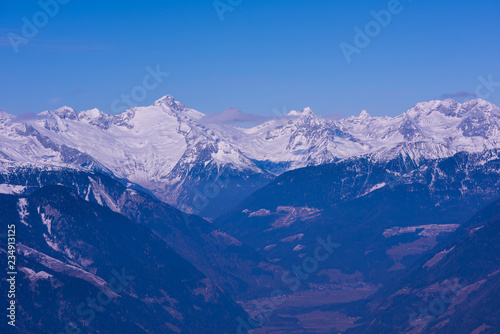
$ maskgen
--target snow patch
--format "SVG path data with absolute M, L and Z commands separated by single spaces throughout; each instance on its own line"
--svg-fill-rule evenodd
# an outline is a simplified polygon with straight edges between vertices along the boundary
M 33 270 L 29 268 L 25 267 L 19 267 L 20 271 L 24 272 L 26 278 L 30 280 L 32 283 L 36 283 L 36 281 L 41 280 L 45 280 L 50 278 L 54 276 L 44 271 L 36 272 Z
M 62 273 L 69 276 L 85 280 L 104 292 L 109 297 L 115 298 L 119 296 L 109 288 L 106 281 L 100 277 L 75 266 L 67 264 L 29 247 L 21 243 L 18 244 L 19 253 L 37 262 L 41 265 L 46 267 L 53 271 Z
M 379 183 L 375 185 L 366 192 L 363 194 L 365 195 L 374 191 L 382 188 L 386 186 L 386 183 L 384 182 L 380 183 Z
M 305 220 L 310 219 L 316 216 L 321 210 L 314 208 L 304 207 L 280 206 L 278 206 L 275 212 L 281 216 L 273 222 L 272 226 L 274 229 L 288 227 L 298 220 Z
M 16 195 L 21 194 L 26 190 L 26 187 L 24 186 L 16 185 L 4 184 L 0 184 L 0 194 Z
M 399 235 L 407 233 L 413 233 L 420 229 L 424 229 L 417 235 L 427 237 L 434 237 L 442 233 L 450 233 L 455 231 L 460 225 L 458 224 L 440 224 L 442 225 L 434 224 L 427 225 L 422 225 L 406 227 L 395 227 L 387 229 L 383 232 L 384 237 L 388 238 Z
M 430 268 L 444 258 L 447 254 L 451 252 L 455 247 L 452 247 L 452 248 L 448 250 L 444 250 L 440 252 L 433 256 L 433 258 L 432 258 L 423 265 L 423 268 Z
M 56 243 L 51 240 L 47 234 L 43 233 L 44 238 L 48 246 L 54 250 L 58 252 L 60 252 L 61 251 Z
M 484 226 L 485 225 L 481 226 L 480 226 L 476 228 L 473 228 L 470 232 L 469 230 L 469 234 L 471 234 L 471 235 L 475 233 L 477 231 L 483 228 Z
M 261 209 L 255 212 L 251 212 L 248 217 L 253 217 L 255 216 L 260 217 L 267 216 L 271 215 L 271 210 Z
M 297 244 L 293 249 L 293 251 L 299 251 L 305 248 L 307 246 L 305 246 L 301 244 Z
M 217 239 L 224 242 L 225 243 L 230 245 L 241 246 L 242 244 L 242 242 L 241 242 L 235 238 L 224 232 L 219 230 L 214 230 L 216 231 L 212 231 L 211 234 L 213 236 Z
M 18 201 L 17 208 L 18 206 L 18 211 L 21 223 L 22 223 L 27 226 L 29 226 L 25 219 L 29 214 L 27 209 L 28 205 L 28 202 L 26 198 L 20 198 Z
M 298 234 L 284 238 L 279 241 L 284 242 L 292 242 L 296 240 L 302 240 L 302 239 L 304 235 L 305 234 L 301 233 L 299 234 Z
M 265 251 L 269 251 L 270 250 L 276 246 L 276 244 L 272 244 L 270 245 L 269 245 L 265 247 L 264 248 Z
M 111 196 L 107 193 L 105 187 L 99 182 L 95 180 L 91 177 L 89 177 L 89 181 L 90 181 L 92 185 L 92 189 L 94 196 L 96 199 L 99 205 L 108 207 L 115 212 L 120 213 L 120 211 L 119 207 L 115 202 Z M 87 193 L 87 197 L 88 199 L 88 195 Z
M 40 215 L 43 223 L 47 228 L 49 234 L 51 235 L 51 225 L 52 221 L 49 217 L 48 219 L 47 216 L 45 213 L 41 213 Z

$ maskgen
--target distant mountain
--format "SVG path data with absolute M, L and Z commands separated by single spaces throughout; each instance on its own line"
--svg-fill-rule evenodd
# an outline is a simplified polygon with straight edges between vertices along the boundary
M 31 194 L 41 188 L 51 185 L 62 185 L 72 189 L 83 199 L 100 205 L 125 216 L 134 222 L 146 226 L 179 254 L 227 292 L 231 297 L 239 299 L 247 299 L 270 295 L 270 291 L 279 288 L 286 291 L 280 279 L 282 269 L 270 263 L 256 251 L 198 216 L 185 214 L 138 189 L 132 189 L 103 174 L 58 167 L 43 168 L 21 167 L 14 167 L 0 173 L 0 190 L 14 194 Z
M 78 113 L 67 107 L 41 113 L 32 119 L 19 122 L 12 116 L 6 114 L 0 115 L 0 156 L 7 163 L 28 163 L 40 166 L 50 165 L 81 168 L 100 171 L 142 186 L 148 189 L 159 198 L 180 208 L 197 214 L 216 215 L 221 213 L 221 207 L 232 205 L 269 181 L 272 177 L 234 147 L 220 138 L 211 130 L 198 122 L 204 115 L 188 108 L 167 96 L 148 107 L 133 108 L 117 116 L 108 115 L 96 109 Z M 219 196 L 211 195 L 220 192 L 224 193 Z
M 476 153 L 500 147 L 500 108 L 481 99 L 460 103 L 450 100 L 419 103 L 398 117 L 371 117 L 365 110 L 357 117 L 350 117 L 337 121 L 331 121 L 316 115 L 308 107 L 302 111 L 292 111 L 285 115 L 249 129 L 220 124 L 209 124 L 203 121 L 204 114 L 188 108 L 167 95 L 150 106 L 133 108 L 119 115 L 112 116 L 95 109 L 79 112 L 67 107 L 41 113 L 31 119 L 15 117 L 5 113 L 0 113 L 0 163 L 11 165 L 64 166 L 99 171 L 145 188 L 162 200 L 183 210 L 213 218 L 219 216 L 256 190 L 262 187 L 284 171 L 357 157 L 370 158 L 377 161 L 390 161 L 400 156 L 409 158 L 417 165 L 426 160 L 449 157 L 459 152 Z
M 285 268 L 301 262 L 302 258 L 313 251 L 318 237 L 325 238 L 329 236 L 333 242 L 342 244 L 336 251 L 337 256 L 329 258 L 323 265 L 323 269 L 337 271 L 347 276 L 360 271 L 365 282 L 386 283 L 455 230 L 478 210 L 500 196 L 500 151 L 492 150 L 477 154 L 458 153 L 449 158 L 421 161 L 419 165 L 406 156 L 383 162 L 364 158 L 353 158 L 326 165 L 304 168 L 284 173 L 265 187 L 248 197 L 232 212 L 216 220 L 214 224 L 258 250 L 271 261 Z
M 238 325 L 238 318 L 247 316 L 245 312 L 214 283 L 178 254 L 147 227 L 136 223 L 109 209 L 82 199 L 73 190 L 60 186 L 48 186 L 38 190 L 28 197 L 12 195 L 0 195 L 0 221 L 3 227 L 14 224 L 16 231 L 17 255 L 17 276 L 16 280 L 17 320 L 15 329 L 20 333 L 109 333 L 113 332 L 134 333 L 200 333 L 205 332 L 216 333 L 233 332 Z M 8 291 L 8 284 L 4 274 L 1 281 L 2 291 Z M 2 241 L 0 251 L 6 258 L 7 244 Z M 7 321 L 1 321 L 2 332 L 7 332 Z M 7 292 L 1 296 L 3 305 L 7 305 Z
M 388 286 L 374 297 L 370 305 L 373 315 L 364 319 L 362 325 L 348 332 L 351 333 L 484 333 L 500 333 L 500 201 L 496 201 L 481 211 L 467 223 L 463 225 L 449 241 L 438 246 L 429 254 L 417 262 L 398 284 Z
M 370 117 L 366 112 L 357 117 L 350 117 L 339 121 L 353 136 L 369 146 L 369 153 L 377 160 L 390 160 L 402 154 L 411 158 L 416 161 L 423 159 L 432 159 L 448 157 L 460 152 L 476 153 L 495 148 L 499 148 L 499 132 L 500 108 L 484 100 L 478 99 L 468 101 L 461 104 L 453 100 L 423 102 L 416 105 L 397 117 Z

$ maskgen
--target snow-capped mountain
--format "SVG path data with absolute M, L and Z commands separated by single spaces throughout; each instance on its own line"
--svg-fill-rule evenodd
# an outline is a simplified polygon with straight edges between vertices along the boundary
M 301 111 L 292 111 L 281 118 L 269 121 L 250 129 L 239 129 L 244 134 L 234 143 L 245 155 L 250 157 L 254 160 L 282 166 L 282 169 L 275 170 L 275 174 L 279 174 L 283 171 L 311 165 L 317 165 L 356 155 L 361 155 L 368 152 L 368 146 L 352 136 L 341 123 L 330 121 L 315 115 L 309 107 Z
M 448 157 L 458 152 L 480 152 L 485 150 L 499 147 L 500 134 L 499 130 L 500 110 L 497 106 L 480 99 L 468 101 L 462 104 L 450 99 L 442 101 L 434 101 L 419 103 L 401 115 L 394 117 L 370 117 L 366 112 L 357 117 L 349 117 L 339 122 L 357 139 L 369 146 L 369 151 L 378 160 L 388 160 L 400 154 L 406 155 L 417 161 L 421 159 L 432 159 Z
M 478 152 L 499 147 L 500 134 L 499 130 L 500 108 L 486 101 L 478 99 L 461 104 L 453 100 L 423 102 L 416 105 L 404 113 L 396 117 L 371 117 L 364 109 L 359 116 L 354 116 L 335 121 L 328 120 L 314 114 L 309 107 L 301 111 L 291 111 L 284 117 L 270 121 L 250 129 L 238 129 L 244 134 L 233 143 L 244 154 L 254 160 L 271 162 L 292 169 L 312 165 L 316 165 L 341 159 L 369 155 L 378 160 L 388 161 L 402 153 L 416 160 L 423 159 L 432 159 L 448 157 L 458 152 Z
M 166 96 L 147 107 L 133 108 L 119 115 L 112 116 L 95 109 L 78 113 L 67 107 L 40 113 L 34 119 L 17 122 L 13 115 L 1 114 L 0 133 L 0 156 L 5 165 L 24 163 L 39 165 L 73 166 L 77 168 L 94 169 L 108 173 L 118 178 L 140 185 L 149 190 L 161 199 L 191 212 L 200 213 L 206 206 L 201 209 L 197 208 L 195 201 L 203 202 L 205 197 L 211 190 L 203 191 L 220 178 L 223 171 L 233 176 L 233 184 L 238 182 L 239 175 L 244 175 L 245 180 L 253 179 L 257 185 L 264 185 L 272 177 L 230 143 L 223 140 L 210 129 L 198 123 L 204 115 L 177 102 L 170 96 Z M 247 196 L 248 185 L 239 197 Z
M 184 210 L 207 216 L 216 216 L 284 171 L 360 156 L 369 156 L 376 160 L 387 161 L 401 155 L 409 157 L 417 163 L 422 159 L 445 158 L 462 151 L 475 152 L 500 147 L 500 108 L 483 100 L 472 100 L 461 104 L 453 100 L 422 102 L 397 117 L 371 117 L 365 110 L 359 115 L 336 121 L 328 120 L 314 114 L 310 108 L 292 112 L 249 129 L 245 129 L 229 125 L 207 124 L 201 120 L 205 115 L 184 105 L 167 95 L 150 106 L 132 108 L 119 115 L 109 115 L 97 109 L 78 112 L 68 107 L 43 112 L 30 119 L 22 119 L 0 112 L 0 161 L 3 168 L 12 165 L 61 166 L 100 171 L 147 189 L 161 199 Z

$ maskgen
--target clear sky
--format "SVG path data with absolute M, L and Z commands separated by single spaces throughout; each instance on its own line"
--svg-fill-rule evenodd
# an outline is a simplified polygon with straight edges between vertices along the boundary
M 106 112 L 116 113 L 128 104 L 149 105 L 163 95 L 170 94 L 186 105 L 205 113 L 221 112 L 231 107 L 247 113 L 270 116 L 284 109 L 301 109 L 309 105 L 317 114 L 358 114 L 363 108 L 375 116 L 399 114 L 418 102 L 450 96 L 461 98 L 477 93 L 500 106 L 500 0 L 409 0 L 393 1 L 275 0 L 219 0 L 217 11 L 212 0 L 141 1 L 59 0 L 68 3 L 44 10 L 37 1 L 4 0 L 0 2 L 0 109 L 13 114 L 41 111 L 67 105 L 81 111 L 96 107 Z M 355 42 L 355 26 L 363 32 L 369 27 L 370 43 L 360 38 Z M 386 16 L 381 15 L 382 24 L 376 23 L 372 11 L 378 12 L 392 12 L 389 23 Z M 340 44 L 356 48 L 348 63 Z M 136 94 L 127 102 L 123 102 L 122 94 Z M 481 88 L 490 78 L 496 85 Z M 49 4 L 56 0 L 41 0 Z M 158 71 L 154 77 L 148 73 Z

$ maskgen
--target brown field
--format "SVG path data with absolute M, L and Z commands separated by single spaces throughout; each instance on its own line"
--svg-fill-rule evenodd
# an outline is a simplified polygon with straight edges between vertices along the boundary
M 333 304 L 342 304 L 363 299 L 371 295 L 376 291 L 376 287 L 365 285 L 345 285 L 341 287 L 331 287 L 320 289 L 301 291 L 291 295 L 282 297 L 279 304 L 274 311 L 266 316 L 263 327 L 252 331 L 253 334 L 280 334 L 331 333 L 340 333 L 357 325 L 353 324 L 358 318 L 351 317 L 338 311 L 326 311 L 320 310 L 321 307 Z M 265 303 L 265 299 L 252 301 L 243 305 L 251 315 L 255 315 L 257 311 L 254 302 L 260 304 Z

